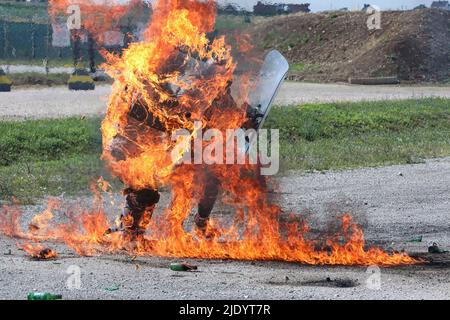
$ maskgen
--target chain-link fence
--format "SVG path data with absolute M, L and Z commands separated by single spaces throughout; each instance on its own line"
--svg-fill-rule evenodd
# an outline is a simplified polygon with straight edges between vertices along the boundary
M 23 60 L 34 59 L 45 59 L 43 58 L 54 59 L 69 60 L 72 56 L 72 51 L 71 47 L 52 47 L 52 40 L 53 32 L 51 24 L 46 24 L 26 23 L 2 21 L 0 24 L 0 58 L 4 60 L 11 59 Z M 84 48 L 87 50 L 87 43 Z

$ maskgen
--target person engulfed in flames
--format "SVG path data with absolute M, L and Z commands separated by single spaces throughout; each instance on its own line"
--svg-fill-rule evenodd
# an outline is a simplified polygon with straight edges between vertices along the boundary
M 240 63 L 238 71 L 231 47 L 222 36 L 211 40 L 206 36 L 214 30 L 216 13 L 216 0 L 154 0 L 151 20 L 143 36 L 143 41 L 132 43 L 119 54 L 104 53 L 107 63 L 102 66 L 114 80 L 106 116 L 102 124 L 103 157 L 113 176 L 117 177 L 128 187 L 123 191 L 126 198 L 125 210 L 117 224 L 109 232 L 123 230 L 125 235 L 102 235 L 110 225 L 107 213 L 96 205 L 95 210 L 83 210 L 65 215 L 70 220 L 66 223 L 51 222 L 56 203 L 33 219 L 28 232 L 21 230 L 21 211 L 15 207 L 0 207 L 0 234 L 40 242 L 47 240 L 62 241 L 80 255 L 89 255 L 127 251 L 134 255 L 155 255 L 167 257 L 285 261 L 313 264 L 383 266 L 419 263 L 405 253 L 388 253 L 376 247 L 366 247 L 363 230 L 346 213 L 342 218 L 342 230 L 324 239 L 312 240 L 308 237 L 309 226 L 294 212 L 289 219 L 282 219 L 282 208 L 270 200 L 261 174 L 267 173 L 266 167 L 230 162 L 226 153 L 226 161 L 212 164 L 208 161 L 187 161 L 191 145 L 199 141 L 205 149 L 220 140 L 196 139 L 212 129 L 226 137 L 225 131 L 261 127 L 273 101 L 275 93 L 289 69 L 288 61 L 279 53 L 272 51 L 266 57 L 257 76 L 248 70 L 260 69 L 254 65 Z M 65 13 L 69 4 L 80 6 L 84 25 L 97 41 L 102 39 L 101 33 L 127 12 L 126 1 L 110 0 L 50 0 L 50 14 Z M 224 195 L 224 203 L 233 209 L 234 217 L 230 223 L 208 220 L 220 190 Z M 170 189 L 172 194 L 171 203 L 165 208 L 163 217 L 152 218 L 162 188 Z M 33 256 L 48 258 L 57 254 L 43 246 L 32 243 L 23 247 Z M 194 218 L 199 232 L 185 231 L 182 224 L 197 205 L 199 209 Z M 241 60 L 256 60 L 249 52 L 248 46 L 238 43 L 233 52 L 237 51 Z M 179 151 L 179 141 L 171 139 L 181 130 L 188 133 L 186 142 Z M 101 12 L 105 13 L 104 19 L 88 19 Z M 208 158 L 224 158 L 211 153 Z M 152 236 L 143 236 L 147 229 Z M 108 187 L 102 180 L 102 190 Z M 131 0 L 136 4 L 142 0 Z
M 174 128 L 185 129 L 192 126 L 194 120 L 192 114 L 188 111 L 180 113 L 181 103 L 187 96 L 190 102 L 201 98 L 202 92 L 194 87 L 183 88 L 175 83 L 166 83 L 155 90 L 152 86 L 148 86 L 146 93 L 150 95 L 154 101 L 160 101 L 161 94 L 171 97 L 160 104 L 159 108 L 175 120 L 173 122 L 163 121 L 150 111 L 144 101 L 138 97 L 133 102 L 126 116 L 124 131 L 115 135 L 108 148 L 113 160 L 117 163 L 142 156 L 142 138 L 151 139 L 153 144 L 157 144 L 158 140 L 164 141 L 170 135 Z M 160 199 L 160 194 L 156 187 L 145 187 L 141 188 L 129 187 L 123 191 L 126 198 L 126 203 L 123 215 L 121 217 L 121 226 L 116 230 L 123 229 L 126 234 L 134 238 L 145 233 L 156 205 Z M 188 50 L 179 47 L 166 59 L 168 63 L 159 70 L 159 74 L 168 74 L 179 73 L 184 85 L 200 80 L 205 82 L 227 72 L 227 61 L 213 58 L 201 60 L 190 55 Z M 214 123 L 214 116 L 226 114 L 240 114 L 244 109 L 247 117 L 243 124 L 244 129 L 256 128 L 260 117 L 256 109 L 246 103 L 242 106 L 237 105 L 231 93 L 232 82 L 228 81 L 224 90 L 218 94 L 202 116 L 202 120 L 208 124 Z M 216 202 L 220 186 L 220 179 L 208 165 L 199 165 L 194 165 L 196 174 L 201 175 L 205 185 L 198 204 L 198 210 L 194 219 L 197 229 L 205 235 L 210 215 Z M 261 175 L 258 180 L 264 185 L 265 180 Z M 182 119 L 181 123 L 175 119 Z

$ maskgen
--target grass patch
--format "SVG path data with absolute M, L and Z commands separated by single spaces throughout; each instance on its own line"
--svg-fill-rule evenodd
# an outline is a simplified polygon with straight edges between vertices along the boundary
M 59 160 L 73 156 L 83 154 L 101 153 L 100 119 L 84 119 L 71 118 L 59 120 L 44 120 L 20 122 L 9 121 L 0 123 L 0 166 L 9 166 L 21 162 L 46 161 Z
M 324 170 L 363 167 L 396 164 L 415 163 L 424 158 L 450 156 L 450 100 L 442 99 L 426 99 L 420 100 L 369 102 L 306 105 L 298 107 L 274 108 L 267 122 L 265 127 L 280 129 L 280 135 L 281 161 L 283 169 L 306 170 Z
M 242 30 L 248 28 L 253 25 L 260 24 L 273 19 L 273 17 L 268 17 L 251 15 L 247 16 L 243 15 L 239 15 L 219 14 L 216 18 L 216 22 L 215 29 L 220 33 L 225 33 L 229 32 Z
M 70 74 L 63 73 L 57 74 L 48 74 L 48 77 L 46 74 L 30 72 L 24 73 L 12 73 L 7 75 L 12 81 L 14 86 L 35 85 L 44 85 L 48 86 L 67 85 L 68 81 L 70 77 Z
M 222 15 L 218 15 L 216 19 L 216 24 L 215 28 L 220 31 L 224 31 L 241 30 L 248 27 L 250 24 L 245 18 L 244 16 Z
M 85 154 L 81 155 L 73 155 L 59 160 L 43 161 L 18 162 L 10 166 L 0 167 L 0 191 L 1 195 L 0 200 L 8 200 L 14 197 L 24 204 L 33 204 L 37 199 L 49 196 L 59 196 L 63 194 L 70 195 L 80 195 L 89 193 L 89 185 L 99 177 L 102 176 L 111 180 L 109 175 L 99 158 L 99 154 Z
M 276 39 L 279 38 L 279 34 L 276 30 L 272 29 L 266 33 L 262 41 L 262 46 L 264 49 L 268 49 L 273 47 L 273 44 Z
M 100 160 L 101 148 L 100 119 L 87 119 L 71 118 L 59 120 L 41 120 L 21 122 L 6 121 L 0 123 L 0 200 L 8 200 L 13 196 L 17 198 L 23 203 L 31 203 L 36 199 L 47 195 L 56 196 L 64 193 L 70 195 L 83 194 L 89 192 L 89 185 L 92 180 L 101 176 L 111 178 Z
M 308 43 L 311 39 L 307 35 L 303 35 L 295 33 L 291 33 L 286 39 L 285 38 L 279 47 L 283 50 L 289 50 L 296 47 L 297 46 L 302 46 L 308 44 Z
M 317 72 L 319 69 L 320 71 L 320 66 L 316 64 L 312 64 L 296 63 L 292 63 L 290 66 L 290 74 L 294 74 L 304 72 Z
M 293 107 L 274 108 L 265 127 L 280 129 L 281 145 L 281 160 L 282 168 L 306 171 L 351 168 L 420 162 L 423 158 L 450 156 L 450 99 L 425 99 L 419 100 L 322 104 Z M 13 196 L 25 203 L 30 203 L 37 199 L 47 195 L 57 196 L 63 193 L 70 195 L 85 194 L 89 192 L 89 183 L 100 176 L 112 181 L 110 176 L 100 160 L 101 148 L 100 119 L 87 119 L 72 118 L 59 120 L 39 120 L 23 122 L 0 122 L 0 200 L 6 200 Z M 116 188 L 120 188 L 120 183 L 115 181 Z

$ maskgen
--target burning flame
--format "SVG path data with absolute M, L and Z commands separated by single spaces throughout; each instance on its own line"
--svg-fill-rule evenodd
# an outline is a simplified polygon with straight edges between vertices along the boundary
M 212 165 L 207 168 L 219 181 L 223 192 L 222 201 L 234 209 L 235 217 L 229 225 L 210 219 L 206 234 L 187 230 L 182 226 L 206 188 L 207 175 L 202 165 L 175 165 L 170 156 L 175 143 L 169 138 L 177 129 L 187 129 L 194 137 L 199 131 L 192 123 L 197 119 L 208 127 L 222 131 L 242 127 L 246 119 L 246 106 L 226 99 L 237 65 L 223 36 L 210 41 L 206 35 L 214 29 L 216 8 L 213 0 L 161 0 L 154 3 L 152 20 L 145 32 L 145 41 L 131 44 L 120 56 L 106 53 L 107 63 L 104 67 L 115 80 L 106 115 L 102 125 L 104 148 L 103 157 L 113 174 L 134 189 L 168 187 L 172 194 L 171 203 L 161 216 L 155 216 L 149 223 L 147 234 L 132 243 L 119 233 L 106 235 L 105 231 L 111 226 L 101 205 L 100 192 L 96 191 L 96 199 L 92 210 L 76 210 L 65 212 L 65 223 L 52 222 L 54 211 L 59 209 L 53 200 L 46 211 L 33 219 L 28 232 L 23 232 L 20 227 L 20 213 L 16 207 L 4 207 L 0 215 L 0 231 L 7 235 L 37 241 L 46 240 L 61 241 L 81 255 L 90 255 L 125 251 L 134 255 L 151 255 L 190 258 L 257 260 L 278 260 L 311 264 L 348 265 L 389 265 L 410 264 L 418 262 L 404 253 L 389 254 L 377 248 L 366 248 L 363 233 L 348 214 L 342 217 L 342 232 L 321 243 L 307 238 L 309 227 L 303 222 L 280 222 L 281 209 L 269 201 L 266 188 L 257 178 L 257 168 L 249 165 Z M 132 144 L 133 148 L 123 148 L 121 157 L 115 156 L 110 147 L 118 136 Z M 129 114 L 135 105 L 145 106 L 147 112 L 141 120 L 129 118 Z M 240 81 L 240 100 L 245 101 L 251 88 L 246 81 Z M 150 113 L 160 130 L 150 129 L 147 124 Z M 206 67 L 210 71 L 200 77 L 195 71 Z M 109 185 L 101 179 L 100 190 L 108 191 Z M 194 71 L 187 75 L 182 72 L 188 64 Z M 54 0 L 53 4 L 63 2 Z
M 45 247 L 39 244 L 26 243 L 22 244 L 17 243 L 17 246 L 25 251 L 32 257 L 39 260 L 45 260 L 54 259 L 58 257 L 57 253 L 53 250 L 49 248 L 45 248 Z
M 347 214 L 342 217 L 342 231 L 322 243 L 305 239 L 309 226 L 298 222 L 291 222 L 281 225 L 277 219 L 264 219 L 261 223 L 257 217 L 250 218 L 244 227 L 244 233 L 239 232 L 239 226 L 244 224 L 244 216 L 242 211 L 238 212 L 231 226 L 227 228 L 218 225 L 212 220 L 209 227 L 213 233 L 211 239 L 194 232 L 189 233 L 177 228 L 175 232 L 167 225 L 166 217 L 162 216 L 152 221 L 148 234 L 136 243 L 131 243 L 120 233 L 106 235 L 105 230 L 110 227 L 106 213 L 99 207 L 95 208 L 100 199 L 94 202 L 94 210 L 84 211 L 78 208 L 66 211 L 65 215 L 68 221 L 60 223 L 50 221 L 37 232 L 33 229 L 26 232 L 20 228 L 21 213 L 16 206 L 3 207 L 0 214 L 0 232 L 8 236 L 33 241 L 17 245 L 35 258 L 46 259 L 57 256 L 55 252 L 35 243 L 39 241 L 52 241 L 64 243 L 78 254 L 86 256 L 126 252 L 131 255 L 153 255 L 171 257 L 250 260 L 274 260 L 324 265 L 368 265 L 391 266 L 403 264 L 414 264 L 422 261 L 415 260 L 404 253 L 389 254 L 375 247 L 366 249 L 363 232 Z M 56 201 L 50 199 L 49 206 L 55 208 Z M 284 236 L 277 232 L 284 229 Z

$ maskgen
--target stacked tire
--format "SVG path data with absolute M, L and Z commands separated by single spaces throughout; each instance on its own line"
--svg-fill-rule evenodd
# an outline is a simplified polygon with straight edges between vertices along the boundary
M 11 92 L 12 82 L 7 76 L 3 69 L 0 68 L 0 92 Z
M 68 84 L 69 90 L 73 90 L 78 91 L 82 90 L 83 91 L 91 90 L 95 90 L 95 83 L 93 79 L 90 75 L 89 72 L 84 69 L 76 69 L 69 79 Z

